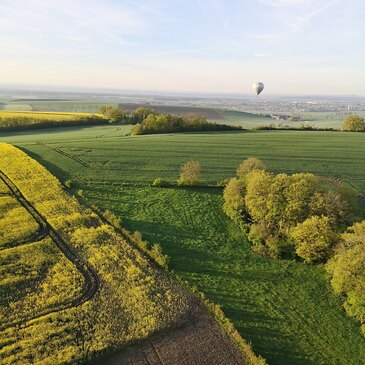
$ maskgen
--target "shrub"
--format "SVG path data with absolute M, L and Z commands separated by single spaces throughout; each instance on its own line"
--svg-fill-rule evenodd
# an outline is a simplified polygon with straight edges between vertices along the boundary
M 201 173 L 201 166 L 200 162 L 196 161 L 190 161 L 188 162 L 187 162 L 181 166 L 180 177 L 178 181 L 179 186 L 180 185 L 185 185 L 190 186 L 197 185 L 199 181 L 199 177 Z
M 360 132 L 364 132 L 365 130 L 365 123 L 364 118 L 361 117 L 357 115 L 353 115 L 346 118 L 343 123 L 342 128 L 343 131 Z
M 153 187 L 166 187 L 171 186 L 171 183 L 168 181 L 161 178 L 157 178 L 155 179 L 154 179 L 151 185 Z
M 73 187 L 73 183 L 72 180 L 68 180 L 65 182 L 65 186 L 69 189 Z
M 105 219 L 112 225 L 117 228 L 120 229 L 122 228 L 122 222 L 121 218 L 117 216 L 108 210 L 107 210 L 102 214 Z
M 143 131 L 143 127 L 142 125 L 138 123 L 139 124 L 134 125 L 131 129 L 131 134 L 134 135 L 142 135 L 144 130 Z
M 165 269 L 169 268 L 168 267 L 169 258 L 168 255 L 164 255 L 161 248 L 160 244 L 153 244 L 152 247 L 149 252 L 150 255 L 158 265 Z
M 219 181 L 216 184 L 217 187 L 221 187 L 225 188 L 229 182 L 231 180 L 227 178 L 224 179 Z

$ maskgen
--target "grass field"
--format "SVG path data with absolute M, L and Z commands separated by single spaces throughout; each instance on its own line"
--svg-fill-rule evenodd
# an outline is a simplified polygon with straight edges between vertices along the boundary
M 322 132 L 302 132 L 282 131 L 185 134 L 127 137 L 128 127 L 103 126 L 99 127 L 66 129 L 61 131 L 28 132 L 21 135 L 4 134 L 2 139 L 16 143 L 63 180 L 72 179 L 77 189 L 82 189 L 88 202 L 118 213 L 129 230 L 140 230 L 149 241 L 160 242 L 165 252 L 171 256 L 171 268 L 195 285 L 213 301 L 220 304 L 244 337 L 252 341 L 255 350 L 267 358 L 270 364 L 290 365 L 301 364 L 365 364 L 365 342 L 356 323 L 346 316 L 339 299 L 333 295 L 322 269 L 288 261 L 276 261 L 253 254 L 236 227 L 223 215 L 221 191 L 217 189 L 159 189 L 146 186 L 157 176 L 176 180 L 180 163 L 193 159 L 202 162 L 204 181 L 213 182 L 233 175 L 237 164 L 247 156 L 261 157 L 272 171 L 289 173 L 306 171 L 343 180 L 357 188 L 360 193 L 365 194 L 365 134 Z
M 221 123 L 237 126 L 241 126 L 244 128 L 251 129 L 257 127 L 261 125 L 266 125 L 276 122 L 269 118 L 263 117 L 253 113 L 225 110 L 218 110 L 219 114 L 225 119 Z
M 234 175 L 236 167 L 246 156 L 255 156 L 264 160 L 271 171 L 292 173 L 304 171 L 326 176 L 336 177 L 347 182 L 365 194 L 365 133 L 275 131 L 239 132 L 155 135 L 129 137 L 124 135 L 131 129 L 127 126 L 80 127 L 57 130 L 43 130 L 38 133 L 29 131 L 19 134 L 3 133 L 1 139 L 5 141 L 13 142 L 35 154 L 47 164 L 52 172 L 52 164 L 62 178 L 96 179 L 118 182 L 130 182 L 149 183 L 158 176 L 170 179 L 177 179 L 179 166 L 188 160 L 197 159 L 202 163 L 203 171 L 202 179 L 208 182 L 215 182 Z M 89 168 L 84 168 L 77 162 L 71 159 L 76 156 L 87 164 L 93 165 Z M 68 157 L 63 156 L 53 148 L 66 152 Z M 46 143 L 41 146 L 36 142 Z
M 165 251 L 171 258 L 170 266 L 184 279 L 194 284 L 213 301 L 221 304 L 225 313 L 234 323 L 243 336 L 254 344 L 254 350 L 268 360 L 269 364 L 311 365 L 364 364 L 365 350 L 365 341 L 360 334 L 358 325 L 346 317 L 338 299 L 334 296 L 321 268 L 310 267 L 291 261 L 272 260 L 252 253 L 247 243 L 243 240 L 237 227 L 226 219 L 221 209 L 223 203 L 220 191 L 212 189 L 173 189 L 112 187 L 90 183 L 84 187 L 84 194 L 89 201 L 105 209 L 110 209 L 123 218 L 123 223 L 128 229 L 141 231 L 146 240 L 160 243 Z

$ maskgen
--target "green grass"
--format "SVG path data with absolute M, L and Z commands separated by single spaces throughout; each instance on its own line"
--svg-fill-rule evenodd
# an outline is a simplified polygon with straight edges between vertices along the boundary
M 30 104 L 22 103 L 10 103 L 12 104 L 5 103 L 7 104 L 3 104 L 0 106 L 0 110 L 15 111 L 30 111 L 32 110 L 32 106 Z
M 218 110 L 219 113 L 225 120 L 220 122 L 222 123 L 235 126 L 241 126 L 244 128 L 254 128 L 260 125 L 267 125 L 274 122 L 271 118 L 266 118 L 253 113 L 244 112 L 227 110 Z
M 73 177 L 80 180 L 93 179 L 120 182 L 136 182 L 149 183 L 156 177 L 177 179 L 180 164 L 189 160 L 198 160 L 202 163 L 204 180 L 214 182 L 234 175 L 236 167 L 245 157 L 254 156 L 263 160 L 271 171 L 291 173 L 306 171 L 325 176 L 337 177 L 351 184 L 365 195 L 365 133 L 274 131 L 207 133 L 193 133 L 162 135 L 152 135 L 128 137 L 129 127 L 101 126 L 89 128 L 69 128 L 55 131 L 45 130 L 38 133 L 29 131 L 19 134 L 3 133 L 0 139 L 16 144 L 42 159 L 52 171 L 51 165 L 55 165 L 54 171 L 63 178 Z M 70 156 L 74 155 L 93 166 L 93 168 L 86 168 L 68 157 L 61 155 L 48 147 L 59 148 Z M 37 140 L 48 144 L 46 146 L 36 145 Z
M 283 261 L 262 257 L 252 252 L 240 233 L 239 229 L 224 216 L 221 208 L 222 202 L 221 191 L 214 189 L 180 189 L 138 188 L 109 186 L 90 183 L 84 187 L 84 193 L 89 202 L 113 211 L 123 218 L 123 223 L 129 230 L 139 230 L 148 241 L 161 243 L 163 249 L 171 258 L 170 266 L 179 276 L 195 285 L 211 300 L 222 305 L 224 311 L 244 337 L 253 343 L 255 352 L 266 357 L 270 364 L 307 364 L 364 364 L 365 348 L 365 339 L 360 335 L 359 326 L 346 316 L 338 298 L 333 294 L 322 269 L 290 261 Z
M 222 198 L 220 189 L 162 189 L 146 187 L 156 176 L 176 180 L 180 164 L 189 160 L 199 160 L 203 167 L 203 178 L 210 183 L 233 175 L 238 163 L 249 155 L 262 158 L 271 171 L 292 173 L 302 171 L 341 178 L 365 194 L 365 134 L 322 132 L 267 131 L 257 132 L 195 133 L 127 137 L 128 127 L 100 126 L 15 134 L 3 134 L 2 140 L 15 143 L 47 167 L 50 171 L 63 180 L 70 179 L 74 181 L 77 189 L 83 189 L 87 200 L 105 209 L 109 209 L 121 216 L 126 229 L 141 231 L 147 240 L 161 243 L 164 250 L 171 258 L 171 267 L 180 275 L 194 284 L 212 300 L 222 305 L 227 315 L 235 324 L 243 337 L 252 341 L 255 351 L 268 359 L 270 364 L 290 365 L 303 364 L 364 364 L 365 339 L 361 336 L 358 324 L 346 316 L 339 299 L 333 295 L 322 269 L 294 262 L 273 260 L 253 254 L 235 226 L 226 218 L 221 210 Z

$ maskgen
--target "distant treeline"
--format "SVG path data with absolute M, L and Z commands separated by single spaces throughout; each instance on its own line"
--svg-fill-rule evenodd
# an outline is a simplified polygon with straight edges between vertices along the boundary
M 274 124 L 262 125 L 260 125 L 254 128 L 256 130 L 282 130 L 311 131 L 340 131 L 340 129 L 330 128 L 321 128 L 316 126 L 304 124 L 302 124 L 298 126 L 292 127 L 294 126 L 290 126 L 282 125 L 280 122 L 278 125 Z
M 208 122 L 204 116 L 195 115 L 189 116 L 179 116 L 166 114 L 154 115 L 156 114 L 151 114 L 140 123 L 136 124 L 130 132 L 134 135 L 165 133 L 207 131 L 223 131 L 242 130 L 242 127 L 233 126 Z
M 351 115 L 344 119 L 341 129 L 329 128 L 322 128 L 318 126 L 303 123 L 299 126 L 292 127 L 294 126 L 283 125 L 281 122 L 277 125 L 272 123 L 268 125 L 259 125 L 253 129 L 260 130 L 288 130 L 311 131 L 335 131 L 358 132 L 365 132 L 365 123 L 364 118 L 358 115 Z
M 33 129 L 37 129 L 53 127 L 77 126 L 88 125 L 94 125 L 107 124 L 108 120 L 103 117 L 95 115 L 83 117 L 75 117 L 75 119 L 65 120 L 61 120 L 42 118 L 24 116 L 4 117 L 0 117 L 0 131 L 12 131 Z
M 179 132 L 202 131 L 219 131 L 242 130 L 242 127 L 232 126 L 208 122 L 205 116 L 197 115 L 192 114 L 192 115 L 183 116 L 170 114 L 159 114 L 154 109 L 145 107 L 139 107 L 132 112 L 124 111 L 120 109 L 107 106 L 105 106 L 100 109 L 100 113 L 108 119 L 110 123 L 115 123 L 130 124 L 134 125 L 130 133 L 134 135 L 151 134 L 164 133 Z

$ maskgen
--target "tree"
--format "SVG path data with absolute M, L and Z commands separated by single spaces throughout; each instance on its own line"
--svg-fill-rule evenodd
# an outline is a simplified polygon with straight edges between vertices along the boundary
M 142 125 L 138 123 L 139 124 L 134 125 L 131 130 L 131 134 L 134 135 L 142 135 L 144 131 L 143 127 Z
M 155 130 L 156 126 L 156 116 L 153 114 L 149 114 L 143 121 L 142 123 L 143 129 L 147 131 L 151 131 Z
M 343 123 L 342 128 L 343 131 L 360 132 L 364 132 L 365 130 L 365 123 L 364 118 L 363 118 L 358 115 L 351 115 L 345 119 Z
M 288 176 L 288 184 L 283 193 L 285 198 L 285 209 L 279 223 L 282 231 L 287 235 L 289 234 L 291 228 L 300 222 L 302 222 L 311 215 L 310 207 L 309 206 L 313 195 L 319 187 L 318 179 L 315 175 L 306 173 L 293 174 L 295 175 Z
M 105 117 L 109 111 L 110 110 L 114 108 L 112 106 L 104 105 L 99 109 L 99 113 L 104 115 Z
M 313 194 L 310 205 L 310 210 L 313 215 L 323 215 L 328 217 L 332 226 L 337 228 L 344 227 L 350 223 L 351 223 L 354 215 L 351 210 L 349 205 L 345 199 L 338 192 L 329 190 L 331 191 L 317 192 Z
M 273 234 L 274 227 L 268 218 L 270 208 L 267 203 L 268 194 L 273 178 L 273 174 L 260 170 L 254 170 L 246 175 L 245 181 L 246 185 L 245 206 L 250 218 L 251 222 L 249 237 L 255 244 L 264 244 L 269 236 Z
M 260 160 L 254 157 L 249 157 L 240 164 L 237 170 L 236 174 L 239 179 L 243 179 L 250 172 L 256 170 L 266 170 L 266 165 Z
M 203 129 L 203 126 L 208 124 L 206 117 L 202 115 L 196 115 L 192 114 L 194 115 L 187 115 L 185 118 L 185 125 L 189 127 L 189 129 L 198 130 L 198 131 Z
M 190 161 L 188 162 L 187 162 L 181 166 L 180 175 L 178 182 L 179 185 L 186 185 L 190 186 L 195 185 L 199 182 L 199 178 L 201 171 L 201 166 L 200 162 L 196 161 Z
M 171 130 L 171 125 L 169 115 L 163 114 L 161 114 L 156 117 L 156 124 L 155 126 L 156 130 L 160 131 L 161 132 L 166 132 Z
M 310 263 L 321 261 L 326 258 L 327 258 L 330 250 L 334 245 L 338 239 L 337 234 L 332 229 L 329 218 L 324 216 L 312 216 L 296 226 L 291 232 L 291 236 L 294 242 L 296 249 L 296 254 L 303 259 L 305 262 Z
M 155 115 L 157 114 L 155 110 L 151 108 L 145 107 L 137 107 L 133 112 L 130 119 L 131 119 L 131 123 L 134 124 L 140 123 L 150 115 Z
M 109 123 L 119 123 L 126 122 L 128 113 L 118 108 L 115 108 L 111 106 L 102 106 L 100 109 L 100 113 L 104 115 L 109 121 Z
M 245 206 L 244 198 L 245 190 L 243 183 L 239 179 L 234 178 L 229 180 L 229 181 L 223 192 L 224 202 L 223 209 L 226 214 L 232 219 L 239 222 L 242 221 L 246 211 Z
M 365 335 L 365 220 L 355 224 L 347 230 L 347 232 L 341 235 L 341 242 L 335 250 L 335 255 L 330 259 L 326 265 L 326 270 L 331 276 L 331 284 L 334 290 L 338 294 L 344 294 L 348 297 L 345 302 L 345 308 L 349 315 L 353 316 L 361 322 L 363 334 Z

